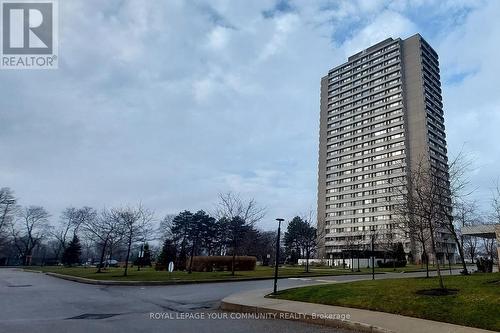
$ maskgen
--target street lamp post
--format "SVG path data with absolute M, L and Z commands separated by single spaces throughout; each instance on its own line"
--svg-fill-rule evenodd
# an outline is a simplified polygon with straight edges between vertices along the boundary
M 278 221 L 278 229 L 276 245 L 276 252 L 275 265 L 274 284 L 274 289 L 273 294 L 276 295 L 277 293 L 277 287 L 278 271 L 279 261 L 280 241 L 280 232 L 281 222 L 285 220 L 281 218 L 277 218 L 276 220 Z
M 137 271 L 140 271 L 140 269 L 142 265 L 144 254 L 144 244 L 141 244 L 141 248 L 139 252 L 138 259 L 139 257 L 138 264 Z

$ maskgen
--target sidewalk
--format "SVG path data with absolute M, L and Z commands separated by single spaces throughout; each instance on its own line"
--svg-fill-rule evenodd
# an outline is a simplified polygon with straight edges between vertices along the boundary
M 297 320 L 310 323 L 364 332 L 393 333 L 397 332 L 410 333 L 492 333 L 492 331 L 416 318 L 374 311 L 343 307 L 267 298 L 263 297 L 271 292 L 267 290 L 256 290 L 232 295 L 223 299 L 221 303 L 221 309 L 233 312 L 252 313 L 266 315 L 270 318 Z

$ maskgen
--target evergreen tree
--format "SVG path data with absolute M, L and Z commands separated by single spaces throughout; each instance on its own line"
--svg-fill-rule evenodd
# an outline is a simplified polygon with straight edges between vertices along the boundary
M 193 260 L 194 256 L 198 255 L 203 244 L 203 243 L 207 238 L 207 231 L 209 228 L 208 226 L 213 224 L 216 220 L 201 209 L 193 215 L 191 220 L 188 225 L 188 238 L 191 245 L 189 258 L 190 258 L 189 262 L 188 273 L 192 273 Z
M 141 259 L 141 265 L 144 266 L 151 266 L 151 253 L 150 248 L 148 243 L 146 242 L 144 245 L 143 252 L 143 256 Z
M 251 225 L 247 223 L 244 219 L 239 216 L 237 216 L 228 221 L 227 227 L 228 237 L 228 244 L 231 250 L 232 258 L 232 263 L 231 268 L 232 276 L 236 275 L 235 274 L 235 259 L 241 246 L 243 241 L 251 229 Z
M 397 262 L 402 262 L 406 261 L 406 253 L 405 253 L 403 244 L 400 242 L 398 242 L 395 246 L 394 253 L 395 251 L 395 256 L 394 256 Z
M 169 263 L 170 262 L 174 262 L 176 261 L 177 251 L 176 247 L 173 242 L 172 240 L 167 238 L 164 242 L 162 248 L 162 250 L 158 258 L 157 263 L 158 267 L 162 269 L 168 268 L 167 267 Z
M 63 263 L 64 264 L 69 266 L 80 263 L 81 247 L 78 236 L 75 234 L 73 238 L 64 251 L 62 259 Z
M 300 241 L 304 227 L 305 222 L 301 217 L 296 216 L 288 223 L 287 230 L 284 235 L 284 240 L 285 250 L 291 264 L 297 264 L 300 257 L 301 259 L 301 252 Z
M 186 261 L 188 256 L 188 252 L 190 244 L 190 226 L 193 220 L 193 214 L 189 211 L 183 211 L 174 218 L 172 222 L 171 232 L 173 237 L 173 241 L 177 244 L 179 248 L 179 252 L 176 258 L 175 266 L 182 270 L 186 268 Z

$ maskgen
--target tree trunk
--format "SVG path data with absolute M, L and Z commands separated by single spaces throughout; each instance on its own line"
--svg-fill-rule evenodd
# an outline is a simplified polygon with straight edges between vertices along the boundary
M 128 241 L 127 248 L 127 252 L 125 264 L 125 269 L 123 275 L 123 276 L 127 276 L 128 270 L 128 263 L 130 255 L 130 251 L 132 242 L 132 238 L 130 236 Z
M 458 247 L 458 250 L 461 261 L 463 268 L 463 274 L 465 275 L 469 275 L 465 261 L 465 257 L 463 247 L 463 239 L 462 235 L 460 241 L 458 237 L 458 236 L 454 230 L 452 233 L 452 235 Z
M 357 256 L 357 272 L 360 272 L 360 254 L 358 249 Z
M 439 285 L 441 289 L 445 289 L 444 283 L 443 280 L 440 269 L 440 265 L 439 260 L 437 257 L 437 253 L 436 249 L 434 236 L 433 229 L 434 228 L 430 227 L 430 233 L 432 245 L 432 249 L 435 257 L 436 263 L 437 273 L 439 280 Z
M 191 250 L 190 261 L 189 263 L 188 274 L 191 274 L 192 272 L 193 259 L 195 251 L 196 243 L 196 239 L 193 243 Z
M 107 245 L 108 240 L 106 240 L 103 245 L 103 247 L 101 253 L 100 261 L 98 265 L 98 269 L 96 273 L 101 273 L 101 269 L 104 261 L 105 252 Z
M 232 276 L 235 276 L 235 261 L 236 253 L 233 249 L 232 264 Z
M 354 260 L 354 254 L 352 250 L 351 251 L 350 255 L 351 259 L 350 258 L 351 262 L 351 271 L 354 272 L 354 264 L 353 266 Z
M 309 273 L 309 263 L 310 251 L 308 250 L 306 250 L 306 273 Z
M 426 270 L 426 278 L 429 278 L 429 263 L 427 251 L 426 252 L 425 248 L 424 246 L 423 252 L 424 260 L 425 260 Z

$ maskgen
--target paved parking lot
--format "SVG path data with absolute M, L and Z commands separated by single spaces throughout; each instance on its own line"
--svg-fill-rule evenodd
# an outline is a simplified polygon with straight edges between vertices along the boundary
M 123 286 L 100 286 L 81 284 L 55 278 L 43 274 L 26 272 L 16 269 L 2 268 L 0 274 L 0 332 L 18 333 L 33 332 L 39 333 L 50 332 L 219 332 L 340 332 L 330 328 L 283 320 L 246 319 L 232 318 L 225 313 L 218 310 L 220 300 L 226 296 L 239 291 L 268 288 L 272 288 L 272 280 L 168 286 L 135 287 Z M 286 279 L 280 281 L 280 287 L 290 287 L 318 283 L 314 280 Z M 161 319 L 149 319 L 152 315 Z

